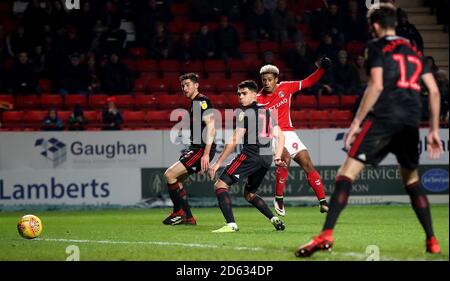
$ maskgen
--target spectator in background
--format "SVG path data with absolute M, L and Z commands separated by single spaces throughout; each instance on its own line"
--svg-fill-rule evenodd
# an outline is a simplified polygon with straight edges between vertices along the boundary
M 167 1 L 160 2 L 159 6 L 156 0 L 148 0 L 142 2 L 146 2 L 141 4 L 138 11 L 138 18 L 136 27 L 137 29 L 137 36 L 138 41 L 144 44 L 150 40 L 155 29 L 157 21 L 158 22 L 166 23 L 172 20 L 172 16 Z
M 409 39 L 419 50 L 423 51 L 424 43 L 421 35 L 414 25 L 409 22 L 407 13 L 404 11 L 400 12 L 398 23 L 396 27 L 396 34 L 405 38 Z
M 155 28 L 155 33 L 151 41 L 150 46 L 146 52 L 150 54 L 151 58 L 158 60 L 167 59 L 171 53 L 172 45 L 172 38 L 169 32 L 167 32 L 165 27 L 163 23 L 157 22 Z
M 71 130 L 78 131 L 85 130 L 85 126 L 87 123 L 86 119 L 85 119 L 83 110 L 81 106 L 79 105 L 75 105 L 69 118 L 68 123 L 68 129 Z
M 85 65 L 81 64 L 81 57 L 79 53 L 75 53 L 70 56 L 70 64 L 64 64 L 60 71 L 59 78 L 56 84 L 59 86 L 59 94 L 65 95 L 69 93 L 73 93 L 86 94 L 88 89 L 88 83 L 89 79 L 87 69 Z
M 37 75 L 35 69 L 33 65 L 29 60 L 27 52 L 22 52 L 18 54 L 18 59 L 13 66 L 11 72 L 11 89 L 15 95 L 28 94 L 32 94 L 36 93 L 37 87 Z
M 430 56 L 427 56 L 426 59 L 426 63 L 429 68 L 433 74 L 434 76 L 436 73 L 439 69 L 435 62 L 434 57 Z
M 225 16 L 221 16 L 219 26 L 215 31 L 215 37 L 217 44 L 217 54 L 219 58 L 227 59 L 231 57 L 237 59 L 241 58 L 241 55 L 238 50 L 240 45 L 239 35 L 236 30 L 233 26 L 229 25 L 228 18 Z
M 348 2 L 348 9 L 344 20 L 344 24 L 343 28 L 345 40 L 346 42 L 351 41 L 367 42 L 367 38 L 368 30 L 367 21 L 364 14 L 359 10 L 358 4 L 356 0 L 352 0 Z
M 46 116 L 42 122 L 42 127 L 40 128 L 44 131 L 60 131 L 64 130 L 64 125 L 62 121 L 58 116 L 57 111 L 56 109 L 50 109 L 47 116 Z
M 189 62 L 195 60 L 195 55 L 196 51 L 194 43 L 191 37 L 191 36 L 190 32 L 184 32 L 182 36 L 177 43 L 175 47 L 174 53 L 174 57 L 180 61 L 184 63 Z
M 15 57 L 16 54 L 24 52 L 28 53 L 29 52 L 31 47 L 32 47 L 31 41 L 26 34 L 25 29 L 23 26 L 18 26 L 16 32 L 13 34 L 7 37 L 8 52 L 11 57 Z
M 47 74 L 45 70 L 46 64 L 46 57 L 44 53 L 43 47 L 41 45 L 37 45 L 39 46 L 36 46 L 34 51 L 32 63 L 33 63 L 36 73 L 37 74 L 39 78 L 43 78 Z
M 210 32 L 207 23 L 202 23 L 199 30 L 196 34 L 194 40 L 194 44 L 196 52 L 196 57 L 201 60 L 205 60 L 211 58 L 213 58 L 216 54 L 216 47 L 213 34 Z
M 271 32 L 271 22 L 272 20 L 270 12 L 266 9 L 260 0 L 255 0 L 252 7 L 251 11 L 246 11 L 247 14 L 245 18 L 245 23 L 249 39 L 253 41 L 258 40 L 262 40 L 269 39 Z
M 284 56 L 285 61 L 288 66 L 293 70 L 294 77 L 301 79 L 305 78 L 312 72 L 313 62 L 312 58 L 314 57 L 312 52 L 308 46 L 302 41 L 296 41 L 293 49 L 289 50 Z
M 125 31 L 120 28 L 120 24 L 121 22 L 119 17 L 113 17 L 111 22 L 109 23 L 107 32 L 102 33 L 100 40 L 100 49 L 103 55 L 108 56 L 113 53 L 123 54 L 126 46 L 126 39 L 127 35 Z
M 358 78 L 358 82 L 356 88 L 356 92 L 358 95 L 362 95 L 367 85 L 368 80 L 367 71 L 365 63 L 365 59 L 362 55 L 358 55 L 360 56 L 357 56 L 355 66 Z
M 99 72 L 98 63 L 96 59 L 95 54 L 91 53 L 89 53 L 87 57 L 87 69 L 89 78 L 88 85 L 88 89 L 90 94 L 95 94 L 99 92 L 100 84 Z
M 320 36 L 326 33 L 330 35 L 337 44 L 342 43 L 343 39 L 344 23 L 344 18 L 336 2 L 332 1 L 329 1 L 328 8 L 320 11 L 313 19 L 311 23 L 312 35 Z
M 348 58 L 346 50 L 341 50 L 338 54 L 338 59 L 332 68 L 333 78 L 334 83 L 333 87 L 338 94 L 351 95 L 355 94 L 356 92 L 358 82 L 358 78 L 356 70 L 354 66 L 348 62 L 347 58 Z
M 123 94 L 127 94 L 131 89 L 131 81 L 130 74 L 128 68 L 124 63 L 120 61 L 119 55 L 115 53 L 112 53 L 107 64 L 103 67 L 102 72 L 101 79 L 101 83 L 103 91 L 109 95 Z
M 337 54 L 339 50 L 339 48 L 335 42 L 334 42 L 333 38 L 330 33 L 325 33 L 322 37 L 320 44 L 316 51 L 318 56 L 321 57 L 326 56 L 330 58 L 333 62 L 337 60 Z
M 435 77 L 441 96 L 441 108 L 440 117 L 442 121 L 446 121 L 448 127 L 449 115 L 449 80 L 447 72 L 443 70 L 439 70 L 435 73 Z
M 293 36 L 296 31 L 295 21 L 295 17 L 293 15 L 288 9 L 286 4 L 286 0 L 278 0 L 276 9 L 272 13 L 272 21 L 273 39 L 277 42 L 282 42 L 287 40 Z
M 107 106 L 104 110 L 102 116 L 104 127 L 103 125 L 103 130 L 119 130 L 121 129 L 121 125 L 123 121 L 121 114 L 117 108 L 115 103 L 116 99 L 116 98 L 112 96 L 107 99 Z

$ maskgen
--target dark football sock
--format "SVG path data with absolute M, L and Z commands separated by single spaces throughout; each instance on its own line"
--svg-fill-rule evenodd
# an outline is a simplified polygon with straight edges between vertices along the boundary
M 231 197 L 228 191 L 228 189 L 224 188 L 220 188 L 215 190 L 215 193 L 218 200 L 219 206 L 227 223 L 234 223 L 235 221 L 232 209 Z
M 434 234 L 432 225 L 432 221 L 431 214 L 427 197 L 425 193 L 418 182 L 415 182 L 405 187 L 406 190 L 410 197 L 411 203 L 416 215 L 424 229 L 426 234 L 427 239 L 430 239 Z
M 180 186 L 178 182 L 177 182 L 173 184 L 167 184 L 169 195 L 173 203 L 173 211 L 174 213 L 179 211 L 181 209 L 181 205 L 180 201 L 181 199 L 179 195 L 179 190 Z
M 182 188 L 179 192 L 180 202 L 180 204 L 187 218 L 189 218 L 193 217 L 187 198 L 187 193 L 185 189 L 186 188 Z
M 352 180 L 344 176 L 337 176 L 335 183 L 335 189 L 331 197 L 329 206 L 329 210 L 327 214 L 326 221 L 324 225 L 323 230 L 330 230 L 334 229 L 335 225 L 340 214 L 347 204 L 348 199 L 349 195 L 352 185 Z
M 274 216 L 272 212 L 269 208 L 265 201 L 260 197 L 256 194 L 248 201 L 248 202 L 252 204 L 254 206 L 264 215 L 269 219 L 270 219 Z

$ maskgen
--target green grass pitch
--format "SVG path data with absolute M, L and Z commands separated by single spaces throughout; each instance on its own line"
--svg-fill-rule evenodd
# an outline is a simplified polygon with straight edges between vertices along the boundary
M 233 209 L 240 229 L 237 233 L 215 234 L 210 231 L 222 226 L 224 221 L 219 208 L 192 208 L 198 222 L 198 226 L 165 226 L 161 222 L 167 215 L 170 209 L 121 209 L 78 211 L 50 211 L 33 213 L 42 219 L 44 227 L 43 234 L 39 239 L 27 240 L 20 237 L 16 228 L 17 219 L 28 212 L 0 212 L 0 260 L 66 260 L 70 253 L 66 253 L 66 248 L 71 245 L 79 246 L 80 260 L 147 260 L 170 261 L 174 260 L 267 261 L 285 261 L 300 260 L 293 255 L 296 248 L 318 233 L 323 225 L 325 215 L 319 213 L 318 207 L 288 207 L 285 219 L 286 231 L 276 231 L 269 221 L 253 207 Z M 424 233 L 412 209 L 407 205 L 394 205 L 392 206 L 348 206 L 342 214 L 335 230 L 335 244 L 332 252 L 321 252 L 306 260 L 366 260 L 372 252 L 369 244 L 378 247 L 381 260 L 449 260 L 448 238 L 449 234 L 449 205 L 432 205 L 432 211 L 434 228 L 441 245 L 442 254 L 432 255 L 424 253 Z

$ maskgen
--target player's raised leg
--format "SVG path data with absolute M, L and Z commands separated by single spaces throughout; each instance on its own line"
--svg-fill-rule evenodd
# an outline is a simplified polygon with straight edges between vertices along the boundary
M 281 216 L 285 216 L 286 212 L 285 211 L 284 197 L 284 193 L 288 176 L 290 161 L 290 157 L 289 152 L 285 149 L 284 148 L 282 156 L 282 160 L 287 164 L 287 167 L 278 167 L 276 168 L 275 177 L 276 177 L 275 184 L 275 189 L 274 208 L 277 214 Z
M 295 254 L 298 257 L 307 257 L 320 250 L 327 250 L 331 249 L 334 240 L 333 235 L 333 231 L 339 216 L 343 209 L 346 207 L 349 195 L 352 187 L 352 183 L 357 176 L 362 170 L 364 168 L 364 164 L 352 158 L 347 158 L 340 170 L 339 170 L 335 180 L 335 189 L 330 200 L 329 210 L 321 233 L 306 244 L 299 247 Z
M 308 151 L 305 146 L 305 149 L 300 150 L 294 157 L 294 161 L 298 163 L 302 167 L 304 171 L 307 176 L 307 180 L 309 185 L 314 192 L 319 202 L 319 209 L 321 213 L 328 212 L 328 205 L 325 196 L 325 191 L 319 174 L 314 167 L 310 156 Z
M 178 161 L 167 169 L 164 174 L 167 184 L 169 195 L 173 203 L 173 210 L 171 214 L 163 221 L 164 224 L 169 225 L 176 225 L 184 223 L 191 224 L 196 224 L 191 212 L 187 199 L 187 196 L 185 188 L 183 188 L 182 183 L 188 176 L 188 172 L 183 164 L 179 161 Z
M 409 196 L 411 201 L 411 205 L 425 232 L 426 236 L 426 252 L 433 253 L 440 253 L 440 247 L 438 242 L 434 234 L 430 209 L 428 199 L 423 189 L 420 184 L 418 173 L 417 169 L 411 170 L 404 167 L 400 166 L 400 170 L 403 182 L 405 189 Z

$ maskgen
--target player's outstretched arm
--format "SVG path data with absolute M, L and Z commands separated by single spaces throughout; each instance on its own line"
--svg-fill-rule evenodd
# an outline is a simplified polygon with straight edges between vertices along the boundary
M 206 116 L 203 119 L 206 124 L 206 144 L 203 155 L 201 158 L 201 172 L 205 172 L 207 171 L 209 167 L 210 157 L 209 158 L 211 147 L 216 135 L 214 114 L 210 114 Z
M 285 137 L 279 126 L 275 126 L 273 129 L 273 135 L 276 139 L 277 141 L 277 145 L 275 149 L 274 160 L 276 166 L 285 167 L 287 167 L 287 165 L 281 158 L 282 153 L 283 153 L 285 142 Z
M 368 82 L 368 85 L 365 91 L 358 110 L 350 127 L 344 138 L 345 149 L 350 149 L 350 146 L 362 122 L 375 104 L 379 97 L 383 89 L 383 69 L 380 67 L 373 67 L 370 72 L 370 78 Z
M 322 78 L 326 71 L 327 70 L 331 67 L 332 62 L 328 57 L 324 57 L 320 60 L 319 64 L 319 68 L 309 76 L 301 81 L 301 89 L 306 89 L 311 87 L 318 83 L 318 81 Z
M 429 96 L 429 102 L 430 120 L 429 118 L 430 127 L 429 132 L 427 138 L 427 148 L 429 155 L 431 159 L 438 159 L 442 151 L 442 145 L 439 134 L 439 124 L 440 102 L 440 93 L 435 80 L 431 73 L 427 73 L 421 76 L 428 90 Z
M 245 128 L 238 128 L 234 131 L 233 135 L 227 142 L 222 153 L 221 153 L 216 161 L 209 169 L 209 176 L 212 180 L 214 178 L 217 171 L 220 167 L 222 164 L 234 150 L 239 141 L 242 139 L 245 134 L 246 130 Z

